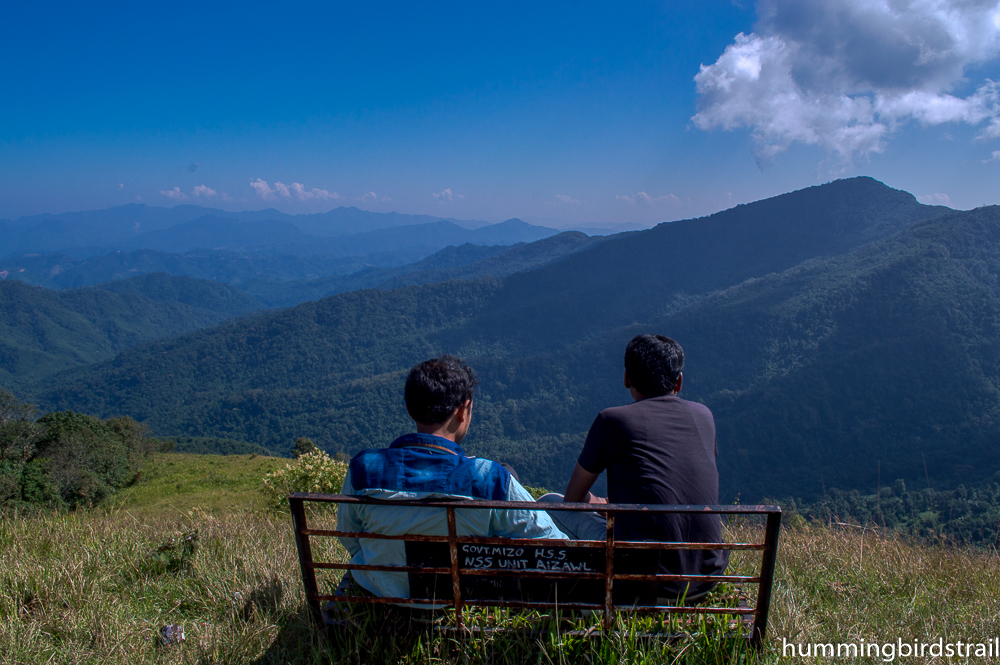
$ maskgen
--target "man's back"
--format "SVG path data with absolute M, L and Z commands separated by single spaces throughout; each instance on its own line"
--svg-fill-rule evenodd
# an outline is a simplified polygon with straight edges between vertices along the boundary
M 442 437 L 424 434 L 409 434 L 398 439 L 385 449 L 364 451 L 352 458 L 343 494 L 360 495 L 383 500 L 422 499 L 470 499 L 532 501 L 531 495 L 498 463 L 489 460 L 467 457 L 459 445 Z M 345 531 L 361 531 L 386 535 L 420 534 L 429 535 L 448 535 L 444 509 L 342 504 L 338 510 L 338 529 Z M 467 509 L 456 511 L 457 534 L 527 538 L 565 538 L 544 511 Z M 352 562 L 373 565 L 403 565 L 406 559 L 404 542 L 378 539 L 341 539 L 352 556 Z M 409 597 L 408 576 L 404 573 L 354 571 L 353 576 L 360 585 L 382 597 Z
M 578 461 L 585 470 L 595 474 L 607 469 L 609 501 L 615 503 L 657 504 L 718 504 L 717 448 L 714 420 L 709 408 L 670 394 L 643 399 L 632 404 L 603 410 L 594 421 Z M 616 538 L 627 540 L 652 540 L 682 542 L 721 542 L 721 525 L 718 516 L 661 515 L 649 516 L 630 514 L 616 518 Z M 660 557 L 662 571 L 678 574 L 710 574 L 722 572 L 728 563 L 727 553 L 717 550 L 712 552 L 690 551 L 675 551 Z

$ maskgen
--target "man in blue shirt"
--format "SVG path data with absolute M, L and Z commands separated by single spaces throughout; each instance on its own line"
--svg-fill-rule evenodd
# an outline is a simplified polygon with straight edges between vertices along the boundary
M 459 445 L 470 427 L 475 379 L 471 369 L 457 358 L 446 355 L 420 363 L 410 371 L 405 384 L 405 401 L 408 414 L 415 421 L 417 432 L 397 438 L 388 448 L 362 451 L 351 460 L 342 493 L 346 495 L 367 496 L 383 500 L 462 499 L 530 501 L 534 499 L 503 465 L 493 461 L 467 456 Z M 447 535 L 446 511 L 439 508 L 397 507 L 378 505 L 341 504 L 338 509 L 338 530 L 395 535 L 410 534 Z M 456 511 L 457 535 L 567 539 L 544 510 L 470 509 Z M 342 537 L 341 542 L 351 555 L 351 563 L 373 565 L 406 565 L 404 541 Z M 350 574 L 358 584 L 380 597 L 410 598 L 408 574 L 355 570 Z

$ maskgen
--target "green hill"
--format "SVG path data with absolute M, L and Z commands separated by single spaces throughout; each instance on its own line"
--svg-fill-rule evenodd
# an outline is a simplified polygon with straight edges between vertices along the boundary
M 450 246 L 417 262 L 397 267 L 373 267 L 347 275 L 337 275 L 320 279 L 280 282 L 273 280 L 256 280 L 240 287 L 271 307 L 289 306 L 345 292 L 367 288 L 389 289 L 407 285 L 435 283 L 458 279 L 473 279 L 486 276 L 501 277 L 551 264 L 603 241 L 600 237 L 591 238 L 580 232 L 570 231 L 533 242 L 507 246 L 482 246 L 467 243 L 458 247 Z
M 414 362 L 444 351 L 467 356 L 482 378 L 469 447 L 473 453 L 511 461 L 530 484 L 559 487 L 568 475 L 589 423 L 599 409 L 626 401 L 621 384 L 621 350 L 633 334 L 655 330 L 678 338 L 689 353 L 685 395 L 707 402 L 718 415 L 724 494 L 819 495 L 823 487 L 874 488 L 881 459 L 883 478 L 913 478 L 926 458 L 934 482 L 968 481 L 994 473 L 996 456 L 989 448 L 996 399 L 988 386 L 1000 379 L 992 360 L 990 318 L 998 301 L 985 280 L 999 252 L 991 238 L 997 224 L 995 208 L 947 215 L 870 179 L 858 178 L 792 193 L 697 220 L 661 225 L 651 230 L 614 237 L 544 268 L 507 277 L 348 293 L 130 350 L 110 361 L 66 373 L 34 389 L 31 397 L 47 408 L 72 408 L 101 415 L 128 414 L 147 422 L 155 432 L 235 438 L 283 451 L 303 435 L 332 451 L 379 446 L 410 428 L 401 401 L 402 374 Z M 925 352 L 951 370 L 932 380 L 920 380 L 928 362 Z
M 66 291 L 52 291 L 11 280 L 0 282 L 0 386 L 16 389 L 26 383 L 65 369 L 114 357 L 123 350 L 156 340 L 215 325 L 227 319 L 247 313 L 261 306 L 251 298 L 228 285 L 158 274 L 125 280 L 98 287 Z
M 256 279 L 269 279 L 279 282 L 310 279 L 332 275 L 343 275 L 373 267 L 393 267 L 419 260 L 428 254 L 426 250 L 411 250 L 400 252 L 386 252 L 346 258 L 323 256 L 257 255 L 215 250 L 199 249 L 182 254 L 168 253 L 154 250 L 118 251 L 81 260 L 64 254 L 29 254 L 0 260 L 0 277 L 5 271 L 9 278 L 48 288 L 77 288 L 157 272 L 240 285 Z

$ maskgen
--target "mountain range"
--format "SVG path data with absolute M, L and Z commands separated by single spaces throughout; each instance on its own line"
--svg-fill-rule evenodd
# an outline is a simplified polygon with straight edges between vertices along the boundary
M 919 204 L 912 196 L 867 178 L 854 178 L 795 192 L 700 218 L 609 237 L 540 267 L 503 276 L 348 292 L 126 350 L 113 359 L 72 369 L 29 385 L 25 392 L 46 408 L 72 408 L 99 415 L 128 414 L 146 421 L 157 433 L 238 438 L 281 451 L 303 435 L 334 452 L 381 446 L 410 427 L 401 404 L 402 379 L 408 366 L 440 352 L 466 357 L 481 377 L 468 450 L 513 463 L 528 483 L 561 488 L 598 410 L 628 401 L 621 383 L 621 354 L 631 335 L 654 331 L 676 337 L 688 352 L 684 395 L 710 405 L 717 417 L 723 497 L 817 496 L 829 487 L 870 491 L 897 478 L 937 486 L 985 481 L 1000 469 L 1000 335 L 1000 209 L 992 207 L 963 212 Z
M 394 213 L 375 213 L 344 206 L 321 214 L 289 215 L 273 210 L 233 212 L 188 205 L 164 208 L 131 204 L 105 210 L 26 217 L 15 220 L 0 220 L 0 258 L 15 259 L 26 254 L 64 253 L 80 260 L 113 252 L 150 249 L 173 253 L 182 253 L 195 249 L 227 250 L 258 254 L 326 255 L 340 257 L 404 250 L 420 250 L 425 256 L 446 246 L 466 243 L 499 245 L 533 241 L 555 234 L 557 230 L 533 225 L 514 219 L 497 224 Z

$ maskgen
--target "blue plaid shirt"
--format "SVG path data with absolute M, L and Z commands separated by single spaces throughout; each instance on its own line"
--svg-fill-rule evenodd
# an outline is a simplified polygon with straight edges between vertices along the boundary
M 459 445 L 445 438 L 423 434 L 409 434 L 395 440 L 387 449 L 363 451 L 352 458 L 342 494 L 368 496 L 384 500 L 443 499 L 469 499 L 533 501 L 531 495 L 497 462 L 467 456 Z M 338 507 L 338 529 L 344 531 L 360 531 L 390 535 L 416 534 L 447 535 L 446 512 L 440 508 L 401 507 L 343 504 Z M 567 539 L 545 511 L 472 509 L 456 511 L 457 535 Z M 406 565 L 405 545 L 402 541 L 348 538 L 342 538 L 341 542 L 350 554 L 352 563 L 374 565 Z M 360 585 L 379 596 L 410 598 L 408 574 L 370 571 L 352 571 L 352 576 Z

